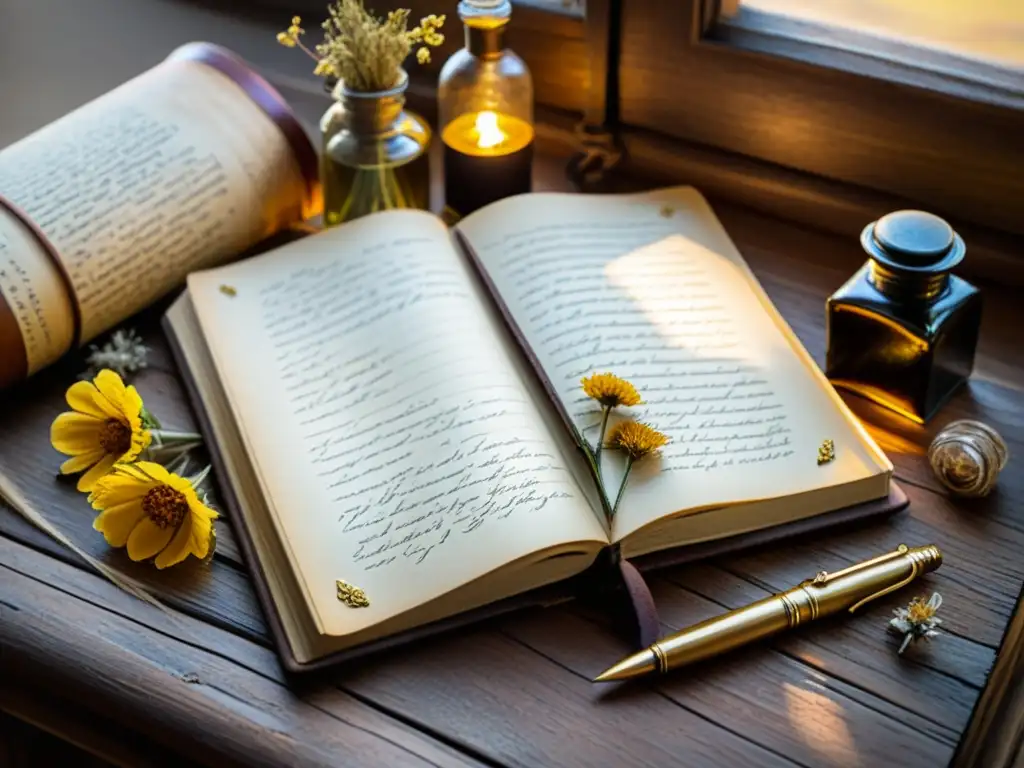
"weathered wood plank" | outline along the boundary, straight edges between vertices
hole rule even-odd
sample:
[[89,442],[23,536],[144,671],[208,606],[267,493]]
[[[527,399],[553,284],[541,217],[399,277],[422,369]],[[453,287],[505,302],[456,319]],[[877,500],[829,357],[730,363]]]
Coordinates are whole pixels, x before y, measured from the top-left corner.
[[6,682],[44,688],[140,731],[166,748],[215,765],[333,765],[338,764],[383,765],[476,764],[470,758],[323,683],[301,693],[290,689],[271,651],[180,613],[167,614],[131,597],[102,580],[0,536],[0,641],[4,650],[0,662]]
[[945,554],[943,567],[926,577],[913,589],[866,608],[866,615],[882,616],[890,608],[917,593],[937,589],[948,599],[944,609],[944,627],[957,634],[991,647],[996,647],[1015,603],[1015,595],[1009,591],[1019,587],[1024,566],[1019,556],[1024,539],[1020,533],[997,522],[983,520],[971,525],[965,524],[961,513],[946,500],[910,485],[906,490],[912,501],[908,512],[893,517],[887,524],[854,529],[819,541],[797,541],[786,547],[786,557],[780,557],[778,552],[760,551],[736,555],[723,565],[733,572],[775,587],[788,587],[808,577],[808,563],[836,562],[845,565],[894,549],[901,543],[916,545],[935,542]]
[[[84,752],[44,731],[36,728],[0,710],[0,766],[7,768],[30,768],[47,765],[74,765],[78,768],[115,768],[112,764],[91,754]],[[139,768],[148,768],[154,764],[142,761]]]
[[[77,355],[56,367],[43,372],[5,396],[0,404],[0,424],[4,424],[4,439],[0,441],[0,470],[9,476],[44,515],[90,555],[151,586],[171,604],[258,641],[266,642],[267,632],[227,520],[218,523],[218,551],[211,568],[195,562],[159,573],[149,564],[133,564],[123,550],[111,550],[91,525],[95,515],[84,495],[76,490],[74,478],[57,478],[57,470],[63,458],[49,443],[49,427],[55,417],[68,407],[63,399],[65,390],[85,366]],[[159,314],[151,312],[143,316],[140,328],[152,350],[156,367],[143,371],[133,380],[150,410],[169,428],[191,430],[195,428],[188,402],[177,379],[163,368],[172,364],[166,347],[154,324]],[[77,561],[77,557],[14,513],[0,500],[0,532],[67,561]]]
[[[953,728],[933,723],[869,693],[857,690],[801,661],[759,644],[725,658],[661,678],[654,678],[633,684],[636,689],[660,693],[700,716],[804,765],[849,765],[878,763],[894,750],[918,756],[905,765],[935,766],[948,759],[957,735]],[[565,610],[551,610],[503,620],[501,630],[587,680],[608,666],[608,661],[630,652],[628,647],[603,629]],[[721,605],[662,581],[656,581],[652,588],[667,633],[722,612]],[[626,692],[606,685],[601,692],[603,702],[615,701]],[[566,638],[575,638],[578,642],[566,643]]]
[[[267,630],[247,573],[216,559],[207,566],[197,562],[159,572],[149,563],[132,563],[123,550],[111,550],[100,535],[90,528],[92,517],[85,508],[79,515],[60,514],[58,507],[44,507],[52,521],[86,552],[147,586],[150,592],[169,605],[201,618],[213,625],[229,629],[255,642],[269,645]],[[45,553],[56,560],[84,566],[75,555],[27,522],[0,501],[0,534]]]
[[[794,761],[677,705],[665,697],[654,695],[643,685],[625,688],[610,697],[587,677],[544,659],[528,646],[483,626],[462,633],[433,639],[394,655],[384,663],[367,665],[346,678],[344,687],[358,690],[389,710],[401,711],[432,733],[440,730],[503,765],[618,766],[676,766],[683,760],[687,766],[792,766]],[[563,655],[594,641],[590,636],[563,637],[560,641]],[[517,614],[516,622],[548,621],[548,612],[538,609]],[[616,656],[614,652],[604,656],[605,663]],[[417,693],[429,689],[429,698]]]
[[[356,704],[356,697],[461,746],[493,763],[505,765],[594,765],[606,758],[620,765],[672,765],[672,754],[692,754],[692,765],[716,765],[716,755],[736,765],[790,766],[792,762],[691,713],[663,697],[649,697],[638,690],[613,706],[594,707],[601,694],[596,686],[485,625],[468,634],[443,637],[341,670],[336,681],[344,690],[330,687],[328,677],[303,683],[291,693],[271,651],[181,614],[167,615],[124,594],[105,581],[0,537],[0,599],[15,619],[31,611],[30,625],[3,628],[22,639],[0,638],[11,645],[13,655],[30,654],[18,663],[34,681],[64,688],[87,684],[91,674],[113,675],[105,660],[120,654],[131,657],[127,681],[120,672],[109,680],[95,679],[97,706],[114,706],[115,683],[131,684],[116,701],[138,707],[134,679],[168,688],[151,706],[163,710],[163,697],[197,689],[218,699],[227,694],[229,708],[242,710],[215,725],[227,751],[239,750],[236,740],[253,737],[245,718],[284,730],[286,738],[304,738],[309,749],[336,749],[326,738],[311,707],[397,740],[384,716]],[[51,655],[66,657],[67,665],[82,657],[84,668],[73,675],[59,663],[50,675],[36,665]],[[70,635],[46,622],[66,620],[87,623],[89,632]],[[205,734],[191,734],[178,723],[191,751],[212,749]],[[153,708],[139,714],[138,727],[148,730]],[[268,724],[251,708],[256,702],[276,720]],[[647,735],[661,731],[667,735],[657,746],[646,744]],[[200,681],[180,690],[180,678],[194,673]],[[54,632],[49,642],[40,644],[36,629]],[[566,750],[566,734],[572,734],[573,750]],[[127,627],[134,627],[139,638],[130,639]],[[39,595],[43,578],[52,585]]]
[[[790,547],[784,561],[773,551],[720,561],[719,581],[732,578],[735,598],[729,602],[683,572],[669,572],[666,582],[656,584],[658,602],[666,616],[693,604],[695,591],[722,605],[734,605],[797,582],[824,561],[853,562],[902,541],[933,537],[947,552],[947,565],[932,578],[958,611],[946,626],[964,637],[946,636],[927,652],[898,662],[881,626],[901,596],[871,609],[861,621],[832,624],[780,639],[775,646],[783,655],[764,649],[778,690],[800,668],[811,678],[820,674],[835,706],[856,713],[886,711],[896,720],[921,723],[916,728],[947,745],[949,733],[962,727],[984,675],[1012,602],[1012,589],[1022,575],[1012,553],[1021,544],[1015,500],[994,496],[986,513],[973,518],[957,504],[912,487],[912,512],[891,522]],[[33,379],[31,390],[0,407],[0,423],[15,424],[16,434],[0,443],[0,466],[11,468],[79,544],[147,581],[173,605],[259,643],[267,642],[262,621],[230,535],[221,537],[220,553],[211,568],[162,573],[129,563],[122,553],[111,553],[91,527],[91,514],[71,484],[54,482],[51,470],[40,472],[38,467],[61,459],[48,445],[48,423],[62,408],[62,390],[73,377],[73,362]],[[844,266],[828,265],[799,284],[792,275],[802,261],[786,253],[790,229],[782,227],[763,240],[774,248],[752,258],[743,241],[764,222],[757,215],[719,205],[719,211],[782,311],[815,356],[821,357],[824,342],[817,313],[827,289],[822,282],[839,278]],[[397,706],[400,716],[501,762],[516,759],[514,734],[503,734],[509,751],[489,752],[484,742],[468,739],[472,718],[466,712],[454,737],[445,722],[430,715],[412,692],[397,693],[391,676],[385,673],[395,661],[375,659],[367,680],[345,681],[345,688],[381,707]],[[149,315],[141,321],[154,350],[154,367],[136,380],[141,392],[169,425],[190,427],[193,418],[173,373],[173,365]],[[722,670],[713,673],[719,696],[711,698],[690,716],[710,718],[746,735],[754,705],[740,706],[751,681],[723,661]],[[922,473],[924,430],[886,428],[875,432],[903,449],[886,445],[901,474],[915,482]],[[567,664],[581,648],[570,641],[559,651],[502,626],[520,645],[512,645],[519,664],[544,676],[552,672],[522,645]],[[771,751],[787,744],[811,764],[825,756],[813,752],[801,735],[780,721],[757,732],[757,741]],[[8,514],[0,514],[0,530],[60,557],[72,559],[56,545]],[[482,669],[498,664],[509,641],[482,627],[476,644],[488,650],[474,662]],[[449,637],[431,645],[427,655],[438,675],[465,646]],[[1003,375],[999,383],[981,382],[983,389],[997,392],[1001,403],[1014,405],[1014,392],[1004,384],[1013,378]],[[541,613],[541,622],[573,622],[572,614],[562,609]],[[978,359],[982,371],[990,360],[1006,365],[1002,346]],[[618,651],[597,654],[596,667],[606,664]],[[989,548],[994,555],[980,563],[973,553]],[[664,694],[693,710],[689,689],[685,699]],[[484,699],[482,711],[506,712]],[[688,608],[677,621],[687,623],[693,614]],[[616,643],[605,633],[600,643]],[[993,562],[1001,579],[993,579]],[[699,676],[686,685],[701,685]]]
[[[938,726],[937,733],[956,734],[964,727],[994,654],[993,649],[947,633],[926,647],[909,649],[903,658],[896,655],[897,638],[887,632],[888,607],[907,599],[907,594],[901,594],[854,619],[840,618],[811,625],[776,638],[771,647],[848,686],[847,694],[857,699],[859,690],[866,698],[861,703],[876,708],[874,700],[886,701],[932,724],[914,726],[929,731]],[[762,598],[785,587],[775,584],[760,586],[717,565],[695,564],[668,571],[662,575],[665,580],[708,599],[719,606],[718,611],[736,608]],[[684,593],[664,588],[656,581],[653,588],[663,619],[673,616]],[[703,619],[707,616],[686,611],[682,623]]]
[[[149,741],[127,730],[115,721],[86,710],[78,702],[40,696],[39,692],[23,685],[17,687],[0,680],[0,711],[9,715],[0,714],[0,764],[6,768],[33,768],[37,766],[73,766],[81,768],[194,768],[195,763],[158,749]],[[17,733],[8,735],[4,720],[15,720],[22,724],[21,733],[40,732],[51,745],[36,745],[36,739],[29,736],[23,738],[32,740],[25,750],[27,757],[20,763],[17,757],[8,756],[6,763],[3,750],[5,741],[16,750],[19,737]]]

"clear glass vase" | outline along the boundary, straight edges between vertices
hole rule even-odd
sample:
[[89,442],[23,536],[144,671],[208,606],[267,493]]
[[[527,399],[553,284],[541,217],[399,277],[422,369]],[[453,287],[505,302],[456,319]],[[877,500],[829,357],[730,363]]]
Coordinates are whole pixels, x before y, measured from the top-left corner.
[[429,145],[431,137],[430,128],[422,118],[404,108],[404,95],[409,81],[403,71],[399,84],[389,90],[377,92],[352,91],[339,84],[334,90],[335,103],[325,112],[320,124],[323,143],[320,170],[324,200],[324,225],[330,227],[378,211],[402,208],[428,209],[430,201]]

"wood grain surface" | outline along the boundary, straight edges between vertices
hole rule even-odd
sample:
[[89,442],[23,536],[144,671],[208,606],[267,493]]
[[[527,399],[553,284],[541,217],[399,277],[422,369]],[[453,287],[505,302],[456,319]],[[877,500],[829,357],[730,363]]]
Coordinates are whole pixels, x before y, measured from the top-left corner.
[[[835,569],[901,544],[936,543],[947,556],[943,567],[920,583],[916,592],[943,592],[942,637],[897,657],[898,638],[885,631],[890,612],[916,593],[905,591],[879,600],[855,619],[826,621],[672,676],[618,688],[594,686],[589,679],[628,650],[593,609],[576,604],[517,613],[300,682],[286,678],[276,661],[228,520],[221,523],[217,554],[208,566],[194,563],[159,572],[109,548],[91,526],[92,514],[72,483],[54,477],[61,458],[48,444],[49,423],[64,407],[63,392],[83,367],[79,354],[4,395],[0,404],[0,471],[12,476],[47,516],[88,552],[146,583],[168,608],[158,610],[121,592],[7,508],[0,508],[0,710],[47,729],[119,765],[180,765],[185,759],[208,765],[761,766],[938,766],[950,759],[989,671],[1024,579],[1024,474],[1016,469],[1024,448],[1024,351],[1017,336],[1024,312],[1011,289],[984,283],[985,311],[976,371],[971,383],[927,427],[907,423],[855,398],[848,400],[893,461],[912,502],[909,510],[887,521],[661,572],[651,585],[667,631],[790,586],[822,568]],[[712,198],[715,210],[786,319],[820,364],[824,356],[823,302],[864,260],[856,240],[818,233]],[[253,52],[266,32],[166,0],[90,0],[82,5],[130,16],[143,28],[143,7],[152,11],[146,46],[128,39],[120,53],[87,57],[82,40],[38,65],[65,101],[41,99],[0,123],[2,145],[146,66],[152,47],[198,36]],[[991,497],[969,502],[948,499],[932,477],[924,454],[930,440],[949,420],[978,417],[999,429],[1010,445],[1012,460]],[[9,104],[36,79],[5,64],[48,32],[32,11],[69,10],[52,28],[77,27],[84,38],[103,36],[101,17],[75,18],[69,0],[15,0],[17,27],[0,30],[0,96]],[[158,326],[159,306],[131,321],[152,347],[151,366],[134,380],[149,407],[170,427],[190,428],[193,418]],[[534,175],[538,188],[562,188],[563,156],[540,159]]]
[[[791,585],[821,568],[837,568],[905,542],[939,544],[947,563],[919,587],[945,596],[943,637],[897,658],[897,639],[884,631],[889,612],[910,597],[902,593],[881,600],[857,619],[829,621],[668,678],[610,691],[591,684],[588,679],[627,649],[595,615],[577,605],[520,613],[355,665],[297,688],[284,678],[270,649],[264,625],[227,522],[211,567],[192,565],[158,573],[111,550],[91,528],[91,515],[73,485],[53,477],[60,457],[48,446],[48,424],[63,407],[62,393],[82,364],[72,359],[14,391],[0,407],[0,465],[81,547],[150,585],[172,610],[164,614],[120,592],[8,510],[0,511],[0,636],[5,690],[31,690],[63,701],[84,715],[111,718],[134,735],[209,764],[321,764],[343,755],[354,764],[481,763],[492,765],[671,765],[683,753],[689,765],[884,765],[896,753],[904,766],[933,766],[948,761],[983,684],[1024,577],[1020,553],[1024,541],[1024,476],[1008,468],[992,498],[971,502],[952,501],[940,493],[923,455],[933,433],[951,418],[980,417],[1001,430],[1016,456],[1024,449],[1024,356],[1012,337],[1020,314],[1011,293],[986,285],[986,309],[976,376],[930,427],[907,424],[855,399],[849,400],[897,466],[897,475],[913,500],[909,510],[888,522],[663,572],[652,586],[666,629],[677,628]],[[719,202],[715,210],[798,335],[820,362],[823,354],[822,302],[861,262],[857,244],[805,231]],[[135,380],[149,407],[174,427],[190,427],[191,415],[157,326],[155,310],[135,321],[154,348],[153,365]]]

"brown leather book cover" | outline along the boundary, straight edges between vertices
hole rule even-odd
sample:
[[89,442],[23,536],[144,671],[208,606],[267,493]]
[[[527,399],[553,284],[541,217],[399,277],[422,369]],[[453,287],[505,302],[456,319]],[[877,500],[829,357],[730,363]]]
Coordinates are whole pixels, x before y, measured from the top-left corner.
[[[222,480],[228,477],[219,444],[207,439],[206,445],[218,478],[220,495],[241,547],[283,667],[290,673],[305,673],[339,665],[364,656],[529,606],[549,605],[570,600],[585,592],[595,581],[608,579],[609,562],[602,558],[588,571],[563,582],[509,598],[404,632],[341,651],[304,663],[297,660],[286,638],[282,623],[253,544],[246,513],[232,487]],[[796,536],[804,536],[832,527],[854,524],[900,511],[908,505],[907,496],[895,483],[891,483],[888,497],[762,530],[639,557],[634,564],[639,571],[644,572],[758,546],[763,546]],[[659,627],[649,592],[641,579],[634,578],[624,589],[632,606],[633,619],[640,629],[639,635],[646,643]],[[211,423],[198,395],[192,373],[185,364],[179,341],[170,322],[165,317],[164,328],[194,409],[201,432],[207,437],[213,434]],[[817,569],[820,564],[808,563],[809,570]],[[634,636],[636,631],[623,627]]]

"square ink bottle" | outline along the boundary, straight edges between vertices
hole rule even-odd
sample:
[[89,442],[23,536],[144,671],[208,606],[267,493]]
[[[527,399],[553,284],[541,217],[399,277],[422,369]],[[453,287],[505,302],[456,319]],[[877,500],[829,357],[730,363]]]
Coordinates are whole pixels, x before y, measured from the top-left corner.
[[834,386],[852,391],[919,423],[927,421],[971,374],[980,325],[982,299],[979,290],[949,272],[964,259],[966,248],[962,239],[943,219],[923,211],[905,210],[888,214],[864,228],[860,241],[870,260],[826,302],[827,351],[826,374]]

